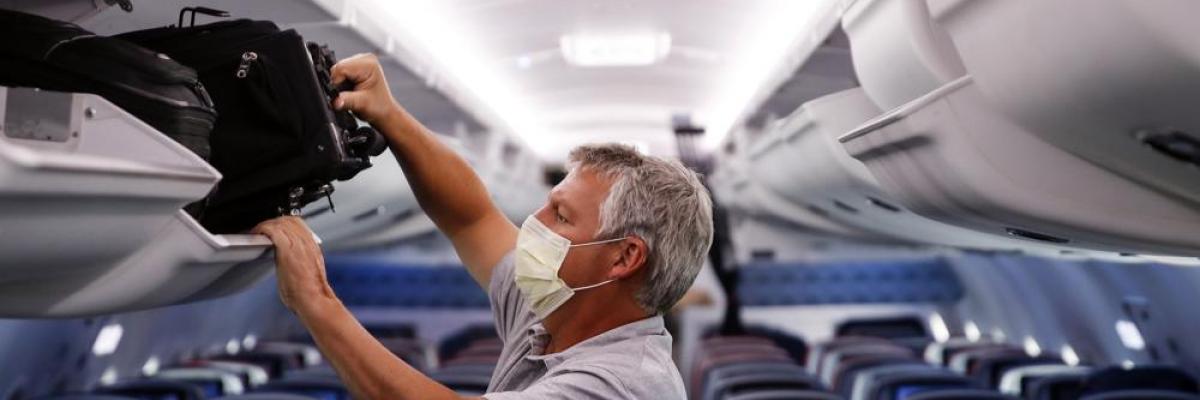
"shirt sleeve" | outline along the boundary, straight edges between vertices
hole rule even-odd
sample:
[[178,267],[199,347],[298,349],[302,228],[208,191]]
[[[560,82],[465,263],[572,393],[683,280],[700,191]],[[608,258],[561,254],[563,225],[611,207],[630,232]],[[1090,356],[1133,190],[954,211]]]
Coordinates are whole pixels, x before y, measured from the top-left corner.
[[594,399],[598,400],[619,399],[630,399],[634,398],[616,378],[598,370],[578,370],[559,374],[541,380],[522,391],[512,391],[487,393],[482,397],[488,400],[557,400]]
[[488,289],[488,294],[498,335],[506,344],[509,340],[510,334],[515,333],[520,334],[526,325],[531,323],[534,316],[515,284],[515,261],[514,252],[510,252],[501,259],[493,269]]

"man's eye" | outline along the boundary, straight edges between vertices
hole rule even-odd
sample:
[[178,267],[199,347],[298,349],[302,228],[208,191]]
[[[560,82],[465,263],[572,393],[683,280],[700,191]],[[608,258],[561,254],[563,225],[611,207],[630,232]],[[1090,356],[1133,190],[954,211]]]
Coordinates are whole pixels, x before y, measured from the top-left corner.
[[561,223],[565,223],[567,222],[565,218],[560,214],[556,213],[555,215],[558,222]]

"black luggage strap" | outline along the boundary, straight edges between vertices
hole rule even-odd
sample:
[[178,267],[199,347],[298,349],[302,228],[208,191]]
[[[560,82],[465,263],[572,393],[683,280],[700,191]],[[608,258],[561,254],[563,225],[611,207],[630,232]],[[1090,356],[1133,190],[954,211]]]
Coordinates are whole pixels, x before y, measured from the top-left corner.
[[183,27],[183,21],[185,16],[190,12],[191,17],[189,26],[195,26],[196,18],[197,13],[215,17],[230,17],[230,13],[226,11],[205,7],[185,7],[180,10],[177,27]]

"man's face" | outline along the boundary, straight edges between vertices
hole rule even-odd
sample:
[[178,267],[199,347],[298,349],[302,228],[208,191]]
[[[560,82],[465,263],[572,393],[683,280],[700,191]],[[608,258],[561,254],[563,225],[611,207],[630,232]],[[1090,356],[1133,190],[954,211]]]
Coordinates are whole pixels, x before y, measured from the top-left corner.
[[[537,219],[553,231],[571,241],[572,245],[594,241],[600,226],[599,210],[611,187],[611,181],[587,169],[577,167],[565,177],[550,193],[547,203],[534,214]],[[558,275],[571,287],[580,287],[607,280],[607,269],[598,267],[603,265],[613,251],[608,245],[572,247],[566,257]]]

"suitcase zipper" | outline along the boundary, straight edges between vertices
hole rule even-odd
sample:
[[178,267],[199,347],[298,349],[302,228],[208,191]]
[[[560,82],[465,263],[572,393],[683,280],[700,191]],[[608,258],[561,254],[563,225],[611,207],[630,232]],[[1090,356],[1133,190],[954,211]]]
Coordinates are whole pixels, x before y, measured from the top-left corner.
[[258,60],[258,53],[252,52],[244,52],[241,57],[241,62],[240,60],[239,66],[235,73],[235,77],[239,79],[245,79],[248,75],[251,64]]

